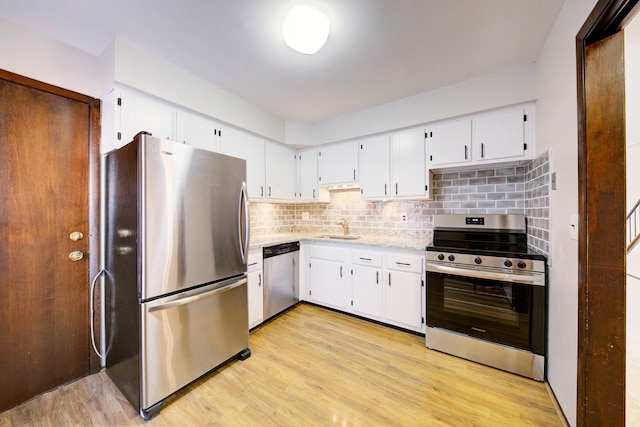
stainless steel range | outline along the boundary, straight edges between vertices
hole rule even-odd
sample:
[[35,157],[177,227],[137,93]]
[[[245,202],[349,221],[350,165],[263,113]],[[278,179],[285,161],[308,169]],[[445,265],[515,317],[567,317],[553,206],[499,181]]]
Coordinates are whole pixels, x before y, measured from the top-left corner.
[[427,248],[427,316],[426,343],[427,347],[541,381],[545,378],[547,298],[546,257],[527,250],[526,219],[523,215],[437,215],[434,219],[434,245]]

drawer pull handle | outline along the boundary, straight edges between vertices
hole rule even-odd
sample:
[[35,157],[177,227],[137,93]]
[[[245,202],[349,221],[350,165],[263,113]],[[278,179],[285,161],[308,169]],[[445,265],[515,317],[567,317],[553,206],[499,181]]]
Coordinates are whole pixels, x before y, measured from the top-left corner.
[[396,262],[397,265],[407,266],[411,266],[411,264],[409,263]]
[[366,258],[360,257],[360,260],[367,261],[372,261],[372,259],[370,258]]

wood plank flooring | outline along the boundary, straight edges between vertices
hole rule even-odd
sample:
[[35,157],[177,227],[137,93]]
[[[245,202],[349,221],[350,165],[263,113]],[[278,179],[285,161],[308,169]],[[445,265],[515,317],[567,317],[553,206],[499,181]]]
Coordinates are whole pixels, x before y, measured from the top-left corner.
[[234,361],[202,378],[180,392],[149,422],[144,422],[103,372],[64,386],[0,414],[0,426],[38,425],[44,426],[85,425],[211,426],[327,426],[562,426],[544,384],[427,349],[424,338],[306,304],[302,304],[250,334],[251,357],[244,361]]

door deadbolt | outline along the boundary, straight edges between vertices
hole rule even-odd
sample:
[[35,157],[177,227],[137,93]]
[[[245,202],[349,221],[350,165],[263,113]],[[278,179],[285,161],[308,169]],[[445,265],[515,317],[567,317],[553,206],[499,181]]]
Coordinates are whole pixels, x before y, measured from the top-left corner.
[[78,261],[82,259],[83,259],[84,255],[83,252],[79,251],[74,251],[69,254],[69,259],[72,261]]
[[82,232],[76,231],[75,231],[71,233],[69,237],[71,241],[77,241],[82,240],[84,236]]

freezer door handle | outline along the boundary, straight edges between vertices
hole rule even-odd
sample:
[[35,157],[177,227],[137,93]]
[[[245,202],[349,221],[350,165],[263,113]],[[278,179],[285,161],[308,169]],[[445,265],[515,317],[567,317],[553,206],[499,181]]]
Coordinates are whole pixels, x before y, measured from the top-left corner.
[[238,220],[238,232],[240,247],[240,254],[245,265],[248,261],[250,229],[249,224],[249,210],[247,188],[246,182],[242,182],[239,199],[238,212],[239,217]]
[[221,288],[217,288],[213,290],[172,301],[166,303],[151,307],[147,310],[150,312],[153,312],[177,307],[192,303],[200,300],[224,293],[243,285],[247,283],[247,278],[243,278],[231,284]]

